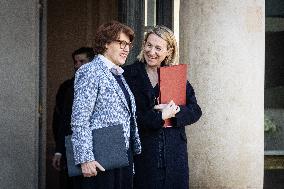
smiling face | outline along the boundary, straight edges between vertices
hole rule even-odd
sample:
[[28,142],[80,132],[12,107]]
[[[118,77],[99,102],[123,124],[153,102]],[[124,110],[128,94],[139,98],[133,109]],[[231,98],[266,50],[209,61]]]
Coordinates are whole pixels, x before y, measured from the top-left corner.
[[144,44],[143,53],[143,54],[148,66],[153,67],[160,67],[161,64],[169,54],[169,50],[167,48],[167,42],[163,39],[155,34],[151,33],[153,34],[150,34]]
[[[130,40],[128,36],[124,33],[120,33],[119,38],[118,37],[117,41],[112,41],[111,43],[107,44],[106,45],[106,50],[103,55],[112,62],[118,66],[120,66],[124,64],[129,53],[130,48],[129,43],[130,45]],[[122,42],[120,41],[124,41],[128,44],[125,46],[124,48],[120,48],[124,45],[119,44]]]

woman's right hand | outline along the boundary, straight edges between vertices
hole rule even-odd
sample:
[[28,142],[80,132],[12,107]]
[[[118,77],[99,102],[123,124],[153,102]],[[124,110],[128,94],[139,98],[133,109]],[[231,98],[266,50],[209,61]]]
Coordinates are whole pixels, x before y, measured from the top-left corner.
[[159,110],[160,111],[165,108],[168,104],[157,104],[159,105],[155,105],[154,108],[155,110]]
[[96,176],[98,172],[97,173],[97,168],[101,171],[105,171],[105,169],[96,161],[92,161],[90,162],[82,163],[81,166],[82,172],[84,177],[89,177]]
[[161,108],[162,114],[162,119],[164,120],[168,119],[172,117],[174,117],[176,116],[174,115],[180,111],[180,107],[177,105],[172,101],[166,105],[162,110]]

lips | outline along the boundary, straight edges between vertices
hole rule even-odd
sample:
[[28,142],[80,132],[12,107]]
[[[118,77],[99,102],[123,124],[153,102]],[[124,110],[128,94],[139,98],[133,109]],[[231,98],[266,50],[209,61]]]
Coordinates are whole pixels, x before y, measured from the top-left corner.
[[151,57],[147,56],[147,59],[150,61],[154,61],[158,58],[156,57]]
[[127,58],[128,54],[124,53],[121,53],[120,56],[124,58]]
[[152,60],[155,59],[157,59],[157,56],[153,56],[153,55],[146,54],[147,57]]

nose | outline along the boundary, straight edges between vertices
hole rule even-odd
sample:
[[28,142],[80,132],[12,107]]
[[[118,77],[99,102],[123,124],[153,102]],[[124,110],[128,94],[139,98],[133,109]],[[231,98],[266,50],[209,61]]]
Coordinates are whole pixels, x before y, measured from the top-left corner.
[[155,48],[151,47],[152,48],[149,48],[147,52],[152,55],[156,53],[156,52]]
[[123,51],[128,52],[130,51],[130,45],[127,44],[124,48]]

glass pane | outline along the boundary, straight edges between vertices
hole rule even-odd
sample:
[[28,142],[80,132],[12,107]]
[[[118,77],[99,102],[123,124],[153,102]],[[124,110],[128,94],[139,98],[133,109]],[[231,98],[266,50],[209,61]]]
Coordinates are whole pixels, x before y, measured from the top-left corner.
[[152,26],[156,25],[156,0],[145,0],[145,26]]
[[284,155],[284,90],[284,63],[283,65],[284,57],[284,18],[276,17],[266,17],[266,46],[265,65],[266,63],[265,72],[265,155]]

